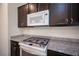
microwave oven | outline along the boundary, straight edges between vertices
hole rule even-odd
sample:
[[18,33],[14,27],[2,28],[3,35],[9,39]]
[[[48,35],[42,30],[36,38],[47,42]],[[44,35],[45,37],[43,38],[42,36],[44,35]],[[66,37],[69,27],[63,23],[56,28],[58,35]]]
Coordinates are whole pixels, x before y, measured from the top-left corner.
[[36,13],[27,14],[27,26],[40,26],[49,25],[49,10],[43,10],[45,11],[34,12]]

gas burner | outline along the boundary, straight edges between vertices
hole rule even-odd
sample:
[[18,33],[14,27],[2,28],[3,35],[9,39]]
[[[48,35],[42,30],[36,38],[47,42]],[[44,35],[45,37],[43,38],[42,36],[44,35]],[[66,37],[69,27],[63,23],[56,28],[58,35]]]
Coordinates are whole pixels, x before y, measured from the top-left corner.
[[47,46],[49,39],[45,38],[35,37],[31,37],[22,41],[25,42],[27,45],[27,42],[29,46],[31,43],[31,46],[36,46],[45,48],[43,47]]

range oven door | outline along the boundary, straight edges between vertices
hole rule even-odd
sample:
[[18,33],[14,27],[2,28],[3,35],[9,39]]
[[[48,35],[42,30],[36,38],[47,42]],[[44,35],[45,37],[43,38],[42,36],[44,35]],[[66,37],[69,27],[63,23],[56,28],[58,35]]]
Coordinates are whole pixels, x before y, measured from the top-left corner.
[[22,49],[20,49],[20,56],[38,56],[34,54],[32,54],[30,53],[25,51]]
[[33,56],[31,55],[36,56],[38,55],[39,56],[47,56],[47,48],[46,50],[47,46],[45,49],[43,49],[36,47],[31,46],[21,43],[19,43],[20,47],[20,56],[24,55],[29,56]]

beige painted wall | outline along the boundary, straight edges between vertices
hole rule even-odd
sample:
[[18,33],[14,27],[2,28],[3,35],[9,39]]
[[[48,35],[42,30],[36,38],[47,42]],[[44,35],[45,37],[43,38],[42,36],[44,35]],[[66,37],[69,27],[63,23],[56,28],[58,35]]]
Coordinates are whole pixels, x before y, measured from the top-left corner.
[[[0,23],[0,48],[1,46],[1,21]],[[1,20],[1,2],[0,4],[0,22]],[[1,47],[0,49],[0,56],[1,54]]]
[[9,55],[8,54],[8,11],[7,13],[8,9],[8,5],[6,3],[2,3],[0,9],[0,15],[1,13],[0,18],[0,46],[1,44],[0,48],[1,52],[0,50],[0,55],[5,56]]
[[9,35],[9,47],[8,45],[9,51],[9,56],[10,54],[10,42],[11,36],[20,35],[22,34],[22,32],[20,28],[18,28],[18,18],[17,14],[18,16],[17,11],[17,7],[23,5],[25,3],[19,4],[21,3],[15,4],[17,3],[9,3],[8,6],[8,20],[9,24],[8,22],[8,27],[9,33],[8,31]]
[[19,35],[22,33],[21,29],[18,28],[18,13],[17,15],[18,11],[17,13],[17,7],[23,5],[25,3],[20,4],[22,3],[9,3],[8,6],[8,14],[9,26],[9,34],[10,36]]

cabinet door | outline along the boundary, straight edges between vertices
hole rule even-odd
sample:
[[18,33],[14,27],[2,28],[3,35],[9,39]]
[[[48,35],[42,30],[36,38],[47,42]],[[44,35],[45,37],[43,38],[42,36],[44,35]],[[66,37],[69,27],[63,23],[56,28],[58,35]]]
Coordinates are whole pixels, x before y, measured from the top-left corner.
[[18,27],[26,27],[27,25],[27,20],[28,8],[28,4],[18,7]]
[[76,21],[79,26],[79,3],[77,3],[77,21]]
[[11,56],[19,56],[20,54],[20,49],[18,44],[19,43],[11,40]]
[[65,25],[67,22],[67,16],[68,18],[67,13],[67,4],[65,3],[53,3],[49,5],[51,6],[49,8],[50,14],[49,16],[50,20],[50,26],[53,25]]
[[37,12],[37,3],[29,3],[29,13],[32,13]]
[[71,56],[71,55],[59,52],[51,50],[47,50],[47,56]]
[[47,3],[38,3],[38,11],[41,11],[49,9],[49,4]]
[[71,16],[72,24],[73,24],[76,25],[74,24],[79,24],[79,3],[72,3],[71,6]]
[[67,17],[68,19],[71,18],[71,3],[67,3]]

